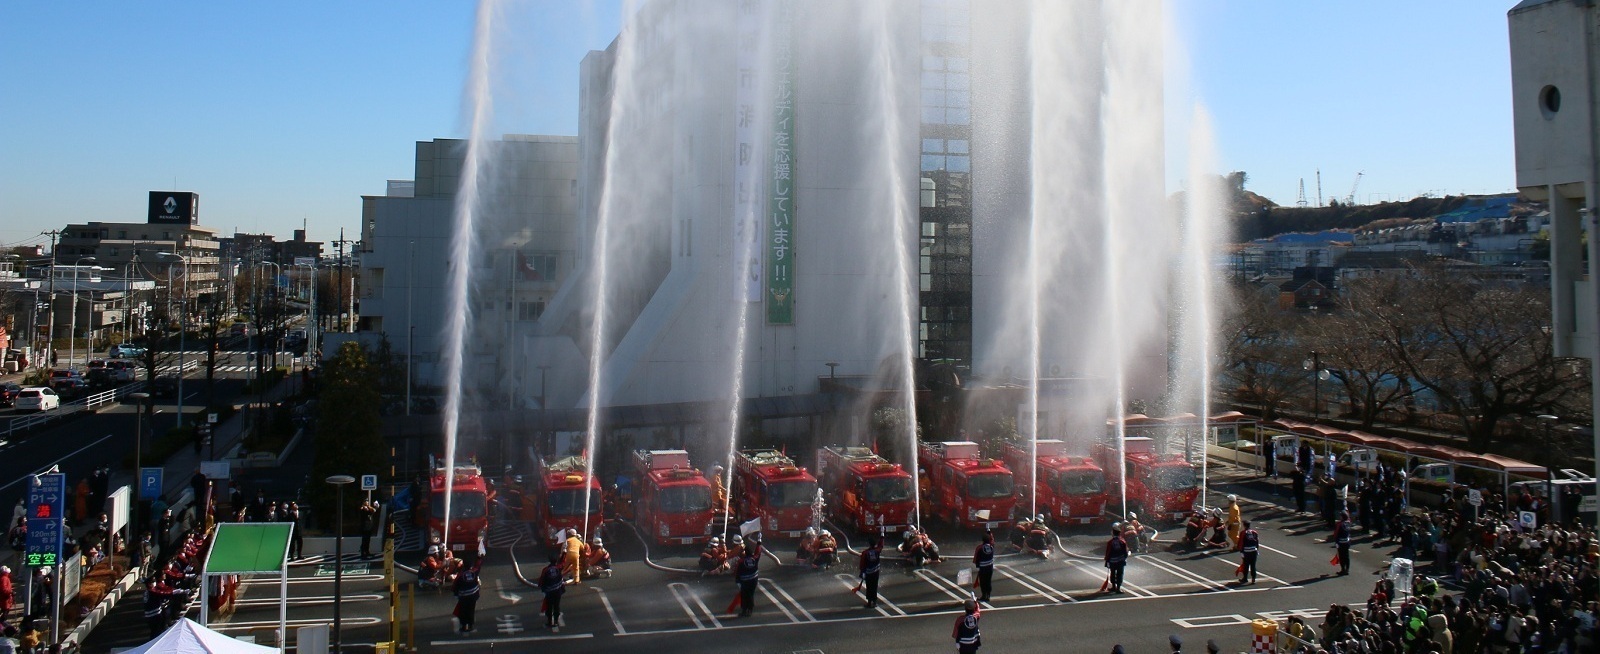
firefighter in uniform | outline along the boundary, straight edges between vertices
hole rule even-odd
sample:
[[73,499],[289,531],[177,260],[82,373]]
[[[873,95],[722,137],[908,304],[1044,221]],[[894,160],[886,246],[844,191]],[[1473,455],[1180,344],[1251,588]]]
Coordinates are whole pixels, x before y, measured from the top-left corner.
[[1259,546],[1259,533],[1253,529],[1249,521],[1244,521],[1241,536],[1241,549],[1243,560],[1241,570],[1240,582],[1254,584],[1257,576],[1257,562]]
[[1111,537],[1107,544],[1104,558],[1106,567],[1110,570],[1108,589],[1110,593],[1122,593],[1121,587],[1123,582],[1123,575],[1127,560],[1129,551],[1125,540],[1123,539],[1121,525],[1113,525]]
[[736,579],[740,589],[740,617],[747,617],[753,615],[754,601],[756,591],[760,577],[759,567],[760,561],[760,546],[759,541],[753,538],[738,561]]
[[867,608],[876,608],[878,603],[877,593],[881,567],[881,552],[883,545],[883,536],[877,536],[867,548],[860,555],[859,573],[865,594]]
[[994,539],[992,530],[986,530],[983,541],[975,550],[972,563],[977,570],[976,584],[981,594],[977,601],[988,602],[991,596],[995,554]]
[[964,614],[957,618],[953,629],[952,636],[956,643],[958,654],[975,654],[981,645],[981,635],[979,624],[981,613],[978,601],[973,599],[967,599],[964,606]]
[[560,602],[565,588],[564,575],[561,565],[561,558],[559,554],[551,554],[550,563],[542,571],[539,578],[539,587],[544,596],[543,605],[545,616],[545,626],[559,633],[561,614]]
[[1334,537],[1337,547],[1340,570],[1339,575],[1348,575],[1351,563],[1350,558],[1351,528],[1348,511],[1341,513],[1341,518],[1335,526]]

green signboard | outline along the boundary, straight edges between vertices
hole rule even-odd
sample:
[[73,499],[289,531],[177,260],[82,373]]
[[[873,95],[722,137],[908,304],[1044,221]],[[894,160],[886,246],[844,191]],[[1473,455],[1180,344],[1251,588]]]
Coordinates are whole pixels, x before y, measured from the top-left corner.
[[767,255],[766,295],[767,323],[793,325],[795,259],[794,254],[795,212],[794,183],[794,61],[792,29],[792,4],[781,0],[776,6],[776,21],[774,39],[774,111],[772,128],[771,175],[769,190],[769,223],[767,227]]

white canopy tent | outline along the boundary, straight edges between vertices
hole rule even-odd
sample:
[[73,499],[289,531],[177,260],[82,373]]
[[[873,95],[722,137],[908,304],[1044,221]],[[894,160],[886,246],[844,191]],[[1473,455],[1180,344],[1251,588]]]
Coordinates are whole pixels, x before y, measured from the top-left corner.
[[154,640],[129,650],[125,650],[124,654],[156,654],[264,654],[281,652],[277,648],[244,642],[211,630],[187,618],[182,618]]

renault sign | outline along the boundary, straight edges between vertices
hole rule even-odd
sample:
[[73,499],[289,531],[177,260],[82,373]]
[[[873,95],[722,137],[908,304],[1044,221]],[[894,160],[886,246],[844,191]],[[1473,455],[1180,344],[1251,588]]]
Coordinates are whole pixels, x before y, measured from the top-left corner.
[[167,191],[151,191],[149,195],[148,224],[168,224],[189,225],[198,224],[198,194],[193,192]]

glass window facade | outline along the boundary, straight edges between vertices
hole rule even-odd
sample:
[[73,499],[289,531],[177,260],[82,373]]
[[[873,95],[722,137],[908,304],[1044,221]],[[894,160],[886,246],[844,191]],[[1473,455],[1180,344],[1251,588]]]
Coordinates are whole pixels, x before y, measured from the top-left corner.
[[932,205],[920,208],[919,279],[919,356],[925,359],[954,361],[960,365],[970,365],[972,345],[971,328],[972,256],[970,187],[971,173],[971,137],[970,0],[921,0],[921,178],[935,184]]

